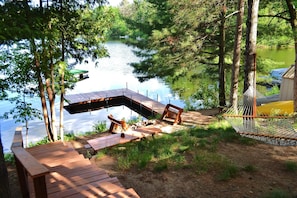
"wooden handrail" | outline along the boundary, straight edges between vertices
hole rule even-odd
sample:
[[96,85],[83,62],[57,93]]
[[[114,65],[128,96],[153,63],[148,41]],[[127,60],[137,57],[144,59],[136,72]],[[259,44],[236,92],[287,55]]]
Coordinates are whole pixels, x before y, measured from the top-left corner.
[[39,177],[47,174],[49,171],[46,167],[41,164],[28,152],[22,147],[14,147],[13,146],[12,151],[16,157],[21,163],[24,168],[27,172],[33,178]]
[[20,184],[21,191],[24,198],[30,197],[30,194],[28,185],[28,181],[27,177],[30,176],[33,180],[34,188],[35,192],[35,196],[39,198],[47,198],[47,191],[46,186],[45,177],[49,172],[49,171],[44,165],[40,164],[36,158],[30,154],[27,150],[23,148],[22,129],[23,128],[20,127],[16,128],[14,139],[11,148],[15,158],[16,167]]

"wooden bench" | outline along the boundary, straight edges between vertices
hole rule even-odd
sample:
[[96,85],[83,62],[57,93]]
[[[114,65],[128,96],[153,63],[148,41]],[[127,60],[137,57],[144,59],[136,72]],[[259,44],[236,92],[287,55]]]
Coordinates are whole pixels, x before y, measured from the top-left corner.
[[167,104],[162,115],[162,118],[161,119],[163,120],[167,118],[174,119],[173,124],[180,124],[182,122],[181,115],[183,111],[183,109],[177,106],[171,104]]
[[118,127],[121,127],[122,136],[124,137],[124,135],[123,131],[126,131],[129,127],[127,123],[123,120],[120,121],[115,119],[111,114],[107,116],[109,117],[108,118],[111,122],[110,129],[109,127],[109,132],[112,133],[116,131]]
[[21,191],[24,198],[30,197],[30,195],[27,176],[28,175],[32,178],[34,186],[35,196],[39,198],[47,198],[47,191],[45,177],[48,173],[49,175],[49,170],[43,165],[38,162],[32,155],[23,148],[22,132],[22,128],[18,127],[15,132],[14,140],[11,149],[14,155],[15,159],[16,166],[17,172],[19,179]]

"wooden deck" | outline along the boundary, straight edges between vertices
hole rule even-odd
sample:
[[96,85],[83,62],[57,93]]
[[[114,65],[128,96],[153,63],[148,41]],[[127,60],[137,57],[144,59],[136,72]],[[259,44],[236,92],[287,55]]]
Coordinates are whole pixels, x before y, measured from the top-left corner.
[[[127,197],[139,198],[139,195],[131,188],[126,189],[119,181],[116,177],[110,177],[104,170],[97,167],[73,149],[70,144],[64,144],[61,142],[56,142],[25,149],[24,150],[21,143],[13,144],[12,149],[15,155],[17,169],[23,197],[38,198],[49,197],[58,198],[67,197],[77,198],[88,197],[112,197],[129,198]],[[21,137],[21,131],[16,131],[16,136]],[[18,138],[13,139],[17,140]]]
[[85,112],[107,108],[113,106],[119,106],[124,105],[140,114],[145,117],[153,116],[158,115],[162,115],[165,108],[165,105],[157,101],[151,99],[143,95],[128,89],[117,89],[113,90],[101,91],[95,92],[78,94],[68,95],[65,96],[65,101],[69,104],[63,107],[71,114],[76,113]]

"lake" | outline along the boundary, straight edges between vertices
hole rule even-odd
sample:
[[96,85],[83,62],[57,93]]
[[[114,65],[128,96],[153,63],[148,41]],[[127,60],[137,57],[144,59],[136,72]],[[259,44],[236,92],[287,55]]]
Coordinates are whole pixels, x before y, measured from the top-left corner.
[[[147,96],[164,104],[171,103],[184,108],[184,103],[176,96],[172,94],[170,88],[161,80],[157,78],[151,79],[145,82],[140,83],[133,72],[133,68],[128,64],[132,62],[138,62],[140,59],[133,54],[133,48],[126,45],[120,42],[109,42],[105,45],[110,54],[110,58],[99,59],[99,63],[97,67],[95,67],[95,63],[89,60],[88,63],[77,65],[76,68],[90,71],[89,72],[89,78],[78,82],[73,90],[68,90],[66,94],[87,93],[87,92],[100,91],[123,88],[128,88]],[[120,107],[115,107],[97,111],[75,114],[70,114],[66,111],[64,111],[64,119],[65,133],[71,133],[78,134],[91,131],[95,123],[106,121],[108,128],[110,123],[107,119],[107,115],[112,114],[115,118],[128,120],[136,117],[139,115],[124,106]],[[16,127],[24,125],[23,123],[16,123],[12,118],[5,120],[0,120],[0,125],[2,141],[4,148],[4,152],[9,152],[14,132]],[[46,134],[43,121],[37,119],[29,122],[29,129],[28,142],[35,142],[46,136]],[[13,107],[8,101],[1,101],[0,104],[1,113],[9,111]],[[26,101],[31,102],[35,107],[40,108],[41,106],[39,97],[25,97]],[[56,107],[57,113],[59,110],[59,98],[57,98]],[[23,133],[25,133],[25,128],[23,128]]]
[[258,57],[264,58],[268,58],[276,62],[277,62],[277,64],[276,68],[287,68],[294,64],[295,56],[295,49],[293,48],[289,48],[287,49],[257,49],[257,53]]

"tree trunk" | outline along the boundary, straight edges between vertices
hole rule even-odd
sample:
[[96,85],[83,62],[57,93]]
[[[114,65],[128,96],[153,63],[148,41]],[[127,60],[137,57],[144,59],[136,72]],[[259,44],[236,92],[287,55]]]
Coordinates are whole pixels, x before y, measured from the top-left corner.
[[256,50],[257,32],[258,16],[259,0],[248,0],[248,11],[247,28],[246,41],[245,62],[245,71],[244,88],[244,92],[251,88],[255,89],[255,83],[256,78],[255,77],[256,67],[256,63],[255,59],[256,55]]
[[259,0],[248,0],[248,10],[247,27],[246,40],[245,63],[245,67],[244,90],[244,111],[243,113],[245,117],[243,121],[244,125],[246,131],[250,131],[253,130],[255,123],[253,118],[255,117],[256,113],[256,75],[256,50],[257,30],[258,16]]
[[295,48],[295,62],[294,79],[294,84],[293,88],[294,98],[293,96],[294,104],[294,112],[297,112],[297,11],[295,6],[294,5],[292,0],[286,0],[287,5],[288,7],[290,18],[290,23],[292,28],[294,40]]
[[44,91],[44,87],[41,74],[41,69],[40,62],[36,48],[35,42],[34,40],[30,40],[31,48],[31,53],[34,54],[34,64],[37,77],[38,81],[38,87],[40,95],[41,102],[42,108],[43,117],[45,125],[46,132],[48,137],[50,141],[53,141],[53,137],[51,127],[49,123],[50,123],[49,117],[48,116],[48,112],[46,103],[46,99]]
[[[64,124],[63,126],[64,118],[64,103],[65,85],[64,81],[65,75],[65,69],[64,64],[63,62],[63,66],[61,69],[61,74],[60,72],[61,77],[60,82],[61,86],[60,91],[61,91],[60,100],[60,118],[59,131],[62,143],[63,141],[64,143]],[[65,43],[64,34],[62,30],[61,32],[61,38],[62,52],[61,56],[62,55],[61,61],[65,62]],[[62,17],[64,13],[63,10],[63,1],[60,2],[61,10],[61,15]]]
[[46,130],[48,137],[50,141],[53,141],[53,135],[52,131],[48,114],[47,104],[46,103],[46,99],[44,91],[44,89],[41,76],[39,69],[40,68],[37,68],[38,72],[38,81],[41,101],[42,107],[43,116]]
[[222,106],[226,106],[225,89],[225,35],[226,37],[225,29],[226,5],[226,1],[224,0],[222,0],[223,2],[221,13],[220,35],[219,46],[219,105]]
[[1,137],[1,133],[0,136],[0,198],[9,198],[11,197],[9,183],[8,174],[6,166],[4,157],[3,148]]
[[234,107],[236,111],[237,110],[238,102],[238,91],[239,81],[238,77],[239,77],[240,64],[241,52],[242,32],[243,23],[244,11],[244,4],[245,0],[238,0],[238,10],[237,19],[236,30],[234,46],[233,56],[232,75],[230,95],[230,106]]
[[46,89],[48,97],[50,108],[51,116],[51,120],[50,118],[51,122],[50,123],[52,131],[53,136],[53,140],[56,141],[57,139],[57,132],[55,126],[56,119],[55,108],[54,103],[55,105],[55,100],[54,91],[52,89],[51,84],[53,84],[53,82],[49,79],[53,79],[51,78],[53,77],[46,79]]

